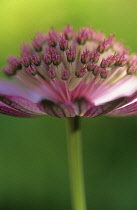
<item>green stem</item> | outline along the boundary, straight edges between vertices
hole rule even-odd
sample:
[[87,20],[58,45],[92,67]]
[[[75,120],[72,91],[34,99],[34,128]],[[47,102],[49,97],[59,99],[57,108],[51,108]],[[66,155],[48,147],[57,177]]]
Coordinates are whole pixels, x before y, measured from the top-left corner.
[[71,189],[72,199],[72,204],[73,210],[86,210],[85,195],[84,189],[83,174],[83,170],[82,151],[81,138],[79,121],[80,119],[79,117],[76,117],[72,118],[67,118],[68,126],[68,150],[69,156],[70,174]]

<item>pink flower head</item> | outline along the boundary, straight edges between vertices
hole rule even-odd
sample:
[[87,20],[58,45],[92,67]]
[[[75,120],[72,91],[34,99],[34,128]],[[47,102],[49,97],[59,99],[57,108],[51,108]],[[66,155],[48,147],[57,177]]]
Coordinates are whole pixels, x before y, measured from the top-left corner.
[[82,28],[76,33],[71,26],[67,26],[63,31],[58,32],[53,30],[46,34],[37,34],[30,45],[26,44],[21,48],[21,52],[19,57],[10,56],[8,59],[8,66],[3,69],[3,71],[11,80],[0,80],[0,113],[16,116],[31,117],[41,115],[49,115],[59,117],[73,117],[77,116],[86,117],[94,117],[107,114],[117,116],[133,115],[137,114],[137,54],[132,54],[130,55],[128,50],[124,48],[122,44],[115,41],[114,34],[107,37],[101,32],[96,32],[91,28]]

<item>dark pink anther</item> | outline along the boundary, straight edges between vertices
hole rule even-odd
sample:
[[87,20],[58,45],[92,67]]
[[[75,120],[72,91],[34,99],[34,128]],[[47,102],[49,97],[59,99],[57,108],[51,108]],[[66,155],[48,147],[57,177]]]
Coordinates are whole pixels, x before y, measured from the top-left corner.
[[135,54],[131,55],[131,56],[128,61],[128,65],[133,65],[137,64],[137,55],[133,55]]
[[21,61],[24,67],[26,67],[26,68],[30,66],[31,63],[29,58],[27,57],[22,57]]
[[90,55],[88,51],[86,49],[86,51],[82,53],[81,57],[81,61],[83,64],[87,64],[85,63],[89,62],[90,58]]
[[39,55],[35,54],[36,55],[32,55],[31,60],[34,65],[38,66],[42,63],[41,62]]
[[122,55],[117,56],[117,60],[115,64],[117,66],[124,66],[127,62],[128,61],[126,57],[124,57],[126,56],[122,54]]
[[37,52],[40,52],[42,49],[42,45],[40,40],[36,39],[34,39],[32,43],[33,46]]
[[93,70],[93,74],[94,76],[98,76],[101,71],[101,68],[100,67],[96,65],[94,69]]
[[71,49],[71,46],[66,52],[66,54],[68,62],[74,62],[76,54],[76,52],[75,51]]
[[33,65],[31,65],[26,69],[27,71],[30,75],[35,76],[37,72],[36,67]]
[[47,72],[48,76],[52,79],[54,79],[56,77],[56,73],[54,68],[51,66]]
[[83,45],[84,45],[88,38],[87,30],[86,29],[82,29],[78,32],[77,39],[78,44]]
[[16,74],[16,70],[11,66],[6,66],[3,70],[4,73],[8,76],[12,76]]
[[101,69],[100,74],[101,78],[105,79],[106,77],[107,79],[107,76],[109,72],[109,71],[105,69]]
[[97,51],[93,51],[95,52],[91,53],[91,57],[90,57],[92,61],[96,63],[97,62],[98,62],[100,55],[101,54]]
[[99,53],[103,53],[105,51],[106,47],[106,46],[105,42],[101,42],[103,43],[100,43],[97,49],[97,50]]
[[88,28],[90,29],[87,29],[87,38],[89,41],[93,39],[94,33],[93,29],[92,28]]
[[53,55],[51,54],[55,54],[56,53],[56,49],[54,47],[48,46],[46,50],[47,53]]
[[133,73],[137,72],[137,66],[132,65],[130,66],[129,66],[127,70],[127,74],[130,75],[135,74]]
[[83,77],[86,73],[87,72],[86,67],[80,67],[76,70],[75,75],[79,78]]
[[57,54],[52,54],[52,61],[54,65],[58,66],[61,62],[61,56]]
[[53,47],[56,47],[57,43],[57,33],[55,31],[51,31],[48,36],[47,38],[48,42],[49,45]]
[[111,35],[108,37],[109,38],[100,43],[97,49],[98,52],[102,53],[106,50],[111,47],[114,41],[114,35]]
[[45,63],[45,64],[50,65],[52,62],[52,58],[50,54],[46,54],[46,56],[45,54],[43,58]]
[[118,56],[119,55],[115,54],[110,56],[105,60],[108,62],[108,67],[115,65],[116,62],[118,58]]
[[7,60],[11,66],[16,70],[18,70],[22,68],[22,66],[21,61],[17,58],[13,56],[10,56],[10,58],[9,56]]
[[61,72],[61,76],[62,80],[68,80],[69,78],[70,73],[66,70],[64,70]]
[[71,40],[73,35],[73,29],[69,24],[64,30],[64,35],[67,40]]
[[30,57],[32,54],[32,47],[28,44],[23,44],[21,47],[21,56],[24,57]]
[[109,61],[106,59],[102,59],[100,66],[103,68],[105,68],[109,66]]
[[63,51],[67,50],[68,46],[68,42],[62,35],[59,42],[60,49]]
[[93,71],[96,65],[91,61],[87,64],[87,70],[89,71]]

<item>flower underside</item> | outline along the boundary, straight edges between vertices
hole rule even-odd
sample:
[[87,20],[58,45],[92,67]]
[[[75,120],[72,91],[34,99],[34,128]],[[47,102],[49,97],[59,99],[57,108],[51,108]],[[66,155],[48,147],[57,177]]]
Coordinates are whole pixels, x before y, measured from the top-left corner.
[[91,28],[82,28],[76,33],[71,26],[67,26],[63,31],[59,32],[52,30],[45,34],[37,34],[32,41],[32,44],[24,44],[21,49],[21,53],[20,57],[11,56],[7,59],[9,64],[3,70],[6,75],[11,78],[11,81],[0,81],[0,112],[9,115],[29,117],[47,114],[58,117],[72,117],[76,116],[91,117],[107,114],[118,116],[131,115],[135,115],[137,112],[137,54],[129,54],[129,50],[123,47],[122,43],[115,41],[114,35],[111,35],[106,38],[103,32],[96,32]]

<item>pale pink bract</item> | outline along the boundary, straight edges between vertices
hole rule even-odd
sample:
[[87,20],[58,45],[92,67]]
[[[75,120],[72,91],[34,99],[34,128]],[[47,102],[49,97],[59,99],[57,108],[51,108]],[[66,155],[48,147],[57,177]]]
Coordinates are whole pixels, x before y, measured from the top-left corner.
[[34,38],[31,44],[24,44],[21,49],[21,53],[19,57],[10,56],[8,59],[8,66],[3,69],[4,72],[10,79],[0,81],[0,113],[14,116],[31,117],[42,115],[49,115],[57,117],[73,117],[77,116],[84,117],[94,117],[102,115],[122,116],[135,115],[137,114],[137,54],[129,54],[129,50],[123,47],[122,43],[116,42],[113,34],[107,37],[101,32],[96,32],[91,28],[82,28],[76,33],[71,26],[67,26],[64,30],[59,32],[52,30],[45,34],[37,34]]

